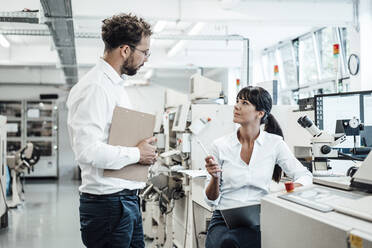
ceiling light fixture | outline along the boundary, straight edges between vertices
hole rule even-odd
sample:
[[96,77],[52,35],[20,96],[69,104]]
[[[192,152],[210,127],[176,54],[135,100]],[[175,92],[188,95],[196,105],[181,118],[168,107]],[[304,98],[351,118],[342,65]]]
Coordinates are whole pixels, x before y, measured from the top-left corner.
[[165,21],[157,21],[157,22],[154,27],[153,32],[155,33],[159,33],[164,30],[167,24],[167,22]]
[[[175,55],[184,48],[187,42],[184,40],[180,40],[168,51],[167,55],[168,57],[172,57]],[[200,33],[205,26],[205,23],[201,22],[198,22],[189,30],[187,34],[190,35],[196,35]]]

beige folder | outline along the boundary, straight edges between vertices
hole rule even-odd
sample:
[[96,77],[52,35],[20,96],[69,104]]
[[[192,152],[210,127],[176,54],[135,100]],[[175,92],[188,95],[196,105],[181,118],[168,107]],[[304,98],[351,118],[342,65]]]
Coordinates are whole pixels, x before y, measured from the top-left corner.
[[[153,136],[153,132],[155,124],[155,116],[150,114],[140,112],[116,106],[114,110],[113,115],[112,122],[110,130],[108,144],[116,146],[134,147],[142,140]],[[104,177],[112,177],[135,181],[146,182],[148,173],[149,165],[133,164],[132,165],[128,165],[118,170],[114,170],[104,169]]]

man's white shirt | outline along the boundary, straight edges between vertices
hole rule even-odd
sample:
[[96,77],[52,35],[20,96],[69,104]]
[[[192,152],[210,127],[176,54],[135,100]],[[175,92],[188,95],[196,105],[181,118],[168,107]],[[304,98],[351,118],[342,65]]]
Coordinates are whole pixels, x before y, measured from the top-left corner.
[[[278,164],[289,177],[294,178],[296,183],[301,183],[303,186],[312,184],[312,175],[294,156],[281,136],[265,132],[261,130],[259,136],[255,141],[253,151],[248,165],[242,160],[240,154],[242,146],[237,137],[237,131],[222,137],[212,143],[211,153],[222,168],[222,178],[219,197],[215,200],[208,199],[204,192],[205,201],[211,206],[219,210],[254,204],[259,204],[262,197],[269,193],[269,189],[275,164]],[[206,187],[212,177],[208,174],[206,182]]]
[[79,189],[82,192],[94,194],[109,194],[118,192],[124,189],[137,189],[145,187],[145,183],[115,178],[103,177],[103,173],[104,169],[119,169],[126,165],[132,164],[138,162],[140,158],[140,153],[138,147],[130,147],[114,146],[107,144],[112,117],[115,106],[128,108],[132,108],[130,101],[124,87],[124,81],[112,67],[101,58],[96,65],[71,89],[67,100],[68,114],[67,124],[70,137],[70,141],[77,162],[81,169],[82,183]]

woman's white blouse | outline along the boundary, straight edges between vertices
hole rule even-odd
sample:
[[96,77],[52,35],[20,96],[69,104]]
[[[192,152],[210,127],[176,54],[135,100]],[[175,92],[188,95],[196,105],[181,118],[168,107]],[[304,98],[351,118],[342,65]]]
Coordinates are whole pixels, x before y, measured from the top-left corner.
[[[242,146],[237,137],[237,131],[213,141],[211,153],[222,168],[222,172],[219,197],[215,201],[209,200],[205,194],[207,204],[219,210],[251,204],[258,204],[263,196],[269,193],[269,189],[275,164],[278,164],[288,176],[294,179],[294,182],[299,183],[305,186],[312,184],[312,175],[294,156],[281,136],[265,132],[261,130],[259,135],[255,142],[249,165],[242,160],[240,154]],[[206,187],[212,177],[208,174],[206,182]]]

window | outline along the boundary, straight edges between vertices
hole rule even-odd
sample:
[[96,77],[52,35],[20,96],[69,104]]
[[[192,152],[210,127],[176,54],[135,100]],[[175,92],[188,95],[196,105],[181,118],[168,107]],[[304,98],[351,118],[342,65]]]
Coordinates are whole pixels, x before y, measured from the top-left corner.
[[319,32],[318,38],[320,46],[320,55],[321,71],[322,79],[327,79],[332,78],[336,76],[335,73],[336,60],[333,55],[333,45],[338,42],[336,42],[335,36],[333,30],[334,29],[329,27],[321,30]]
[[294,58],[296,58],[295,57],[293,53],[292,43],[289,43],[279,48],[279,50],[281,57],[283,66],[282,70],[279,71],[279,73],[284,73],[284,76],[285,86],[283,81],[283,89],[293,89],[298,88],[297,71]]
[[339,29],[340,33],[341,45],[342,53],[344,64],[344,76],[348,76],[349,74],[349,72],[347,68],[347,65],[350,54],[350,43],[348,39],[349,38],[348,35],[347,28],[341,28]]
[[313,39],[311,34],[300,38],[299,43],[299,67],[300,85],[302,85],[310,83],[314,83],[318,81],[318,77],[317,66],[314,49]]
[[277,65],[277,63],[275,55],[275,50],[273,50],[268,53],[268,61],[269,69],[268,67],[269,80],[273,80],[274,78],[274,65]]
[[[266,81],[274,79],[274,65],[279,65],[279,77],[277,77],[280,86],[279,91],[279,100],[282,104],[291,103],[298,98],[309,97],[319,93],[331,93],[339,90],[335,88],[336,70],[336,66],[339,62],[339,70],[338,79],[343,78],[343,91],[347,92],[350,88],[350,82],[344,80],[348,77],[347,62],[350,52],[350,45],[348,39],[350,35],[347,28],[324,27],[316,31],[311,32],[292,40],[281,42],[275,46],[265,49],[262,55],[263,71]],[[337,61],[333,55],[333,44],[339,44],[340,53]]]
[[265,81],[269,81],[270,79],[269,72],[268,68],[269,70],[269,59],[267,53],[262,55],[262,67],[264,78]]
[[275,50],[271,50],[269,51],[265,51],[265,52],[262,56],[263,70],[264,74],[264,78],[266,81],[273,80],[274,78],[274,65],[278,65],[277,60],[275,54]]

